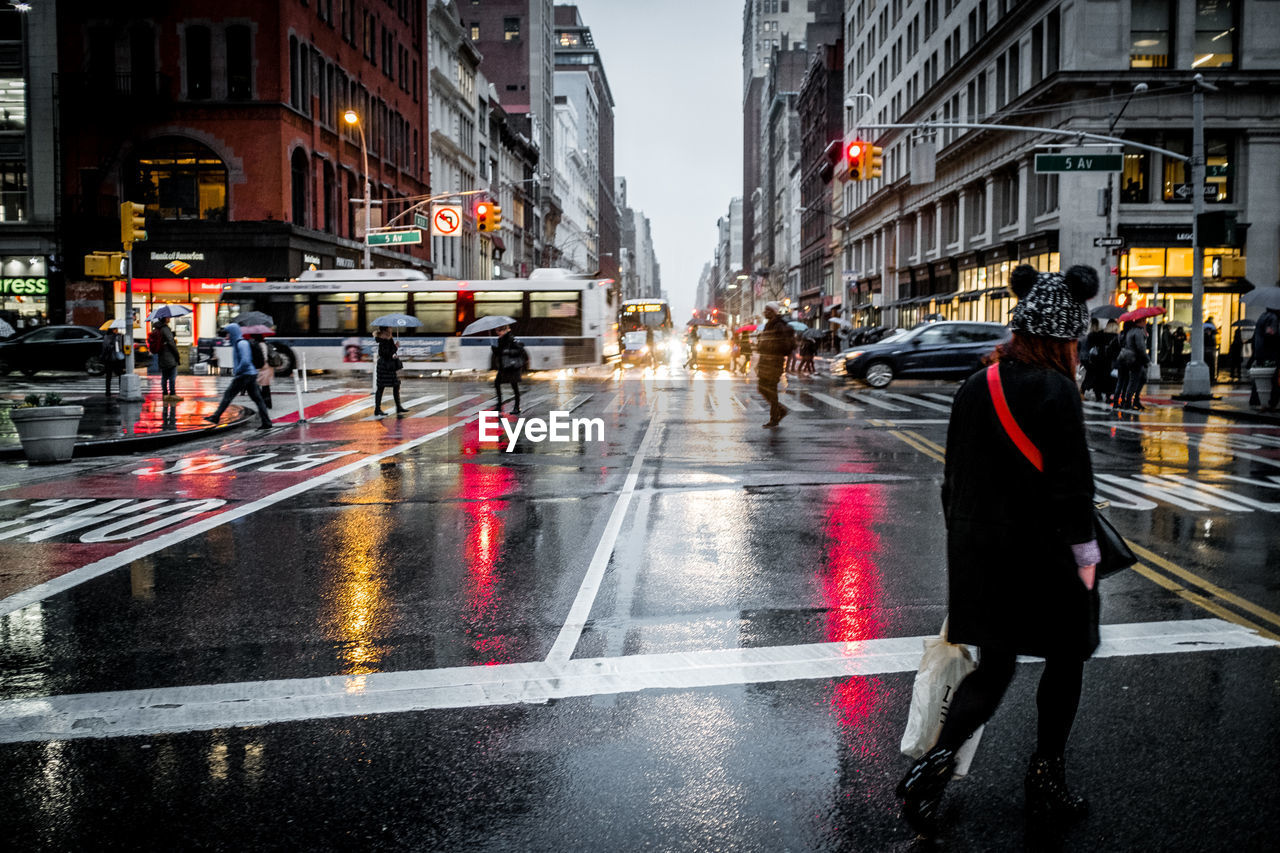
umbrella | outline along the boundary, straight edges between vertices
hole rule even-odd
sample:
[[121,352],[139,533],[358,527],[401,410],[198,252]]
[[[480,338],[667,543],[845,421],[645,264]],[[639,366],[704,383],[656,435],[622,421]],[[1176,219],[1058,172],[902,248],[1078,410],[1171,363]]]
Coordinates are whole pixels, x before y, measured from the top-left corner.
[[242,335],[275,335],[274,329],[264,325],[258,324],[240,327]]
[[0,318],[0,337],[8,337],[15,334],[15,329],[7,322]]
[[104,323],[99,328],[104,331],[111,329],[115,329],[120,331],[124,331],[125,325],[123,318],[118,318]]
[[1165,313],[1165,309],[1157,306],[1145,306],[1133,310],[1120,315],[1119,320],[1123,322],[1128,322],[1161,315]]
[[468,335],[477,334],[490,331],[506,326],[514,325],[516,321],[512,318],[505,316],[495,315],[480,318],[467,326],[463,331],[462,335]]
[[270,327],[277,325],[272,317],[260,311],[243,312],[231,321],[243,326],[250,325],[262,325]]
[[1172,320],[1164,323],[1163,325],[1170,328],[1179,327],[1185,328],[1187,325],[1184,321]]
[[1245,319],[1238,320],[1231,324],[1234,327],[1256,327],[1256,319]]
[[160,319],[185,316],[192,313],[191,309],[181,305],[172,305],[166,304],[157,307],[149,314],[147,318],[149,322],[154,322]]
[[792,320],[787,323],[794,330],[800,332],[807,330],[809,327],[804,323],[796,320]]
[[1244,304],[1252,306],[1260,305],[1265,308],[1272,309],[1280,309],[1280,286],[1270,285],[1256,288],[1240,297],[1240,301]]
[[1107,320],[1119,318],[1126,310],[1121,306],[1109,304],[1093,309],[1090,314],[1092,318],[1105,319]]
[[400,313],[391,314],[380,316],[371,321],[370,325],[374,327],[391,327],[395,328],[418,327],[423,325],[419,319],[413,316]]
[[850,321],[840,318],[832,317],[828,319],[829,324],[835,325],[843,329],[849,329],[853,327]]
[[825,333],[816,329],[807,329],[801,333],[801,336],[806,339],[816,340],[825,337]]
[[745,324],[734,330],[738,333],[747,332],[753,332],[757,330],[757,324]]

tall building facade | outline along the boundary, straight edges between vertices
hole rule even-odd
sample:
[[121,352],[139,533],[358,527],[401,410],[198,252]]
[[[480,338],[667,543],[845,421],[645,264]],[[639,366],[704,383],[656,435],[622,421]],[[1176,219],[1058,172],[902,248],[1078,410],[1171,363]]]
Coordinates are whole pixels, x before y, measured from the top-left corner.
[[[215,7],[192,0],[134,6],[67,0],[58,4],[57,110],[62,251],[67,267],[68,321],[90,323],[123,309],[122,284],[87,282],[79,274],[84,253],[119,248],[118,204],[126,200],[146,205],[148,240],[135,246],[133,258],[135,305],[145,311],[152,301],[178,301],[193,308],[192,320],[174,323],[181,345],[215,333],[216,303],[223,282],[237,278],[288,279],[309,268],[355,268],[363,262],[357,223],[362,224],[367,176],[373,204],[392,215],[404,206],[399,200],[429,193],[425,4],[358,4],[350,0],[266,3],[224,0]],[[357,331],[359,319],[336,302],[304,318],[312,332],[338,334]],[[375,266],[431,268],[427,245],[370,251]],[[349,109],[360,119],[354,126],[343,119]]]
[[[886,151],[883,179],[846,184],[842,200],[848,214],[844,264],[858,275],[850,291],[856,322],[908,325],[928,315],[1004,322],[1013,303],[1005,287],[1011,267],[1025,261],[1044,271],[1082,262],[1099,268],[1106,299],[1126,305],[1159,304],[1173,321],[1191,320],[1191,193],[1203,192],[1206,210],[1235,213],[1241,225],[1233,239],[1215,238],[1207,247],[1204,311],[1224,329],[1245,313],[1238,296],[1253,283],[1275,283],[1280,254],[1280,105],[1272,85],[1280,60],[1266,17],[1274,4],[1265,0],[1093,0],[1089,3],[976,0],[877,3],[853,0],[846,5],[845,61],[849,94],[858,101],[846,131],[872,140]],[[1036,153],[1097,153],[1110,150],[1123,155],[1121,173],[1036,171]],[[1205,185],[1193,188],[1184,156],[1192,153],[1192,76],[1199,73],[1219,90],[1204,95]],[[904,129],[873,126],[931,121],[1032,126],[1061,134],[941,127],[926,137]],[[1156,148],[1063,148],[1077,131],[1111,135]],[[1213,277],[1212,257],[1246,255],[1247,279],[1234,263],[1218,266],[1233,273]],[[1123,239],[1118,250],[1095,245],[1101,237]]]
[[0,10],[0,273],[0,317],[17,331],[61,319],[65,312],[65,258],[57,228],[58,212],[54,84],[57,68],[57,6],[53,3],[40,3],[21,10],[10,5]]

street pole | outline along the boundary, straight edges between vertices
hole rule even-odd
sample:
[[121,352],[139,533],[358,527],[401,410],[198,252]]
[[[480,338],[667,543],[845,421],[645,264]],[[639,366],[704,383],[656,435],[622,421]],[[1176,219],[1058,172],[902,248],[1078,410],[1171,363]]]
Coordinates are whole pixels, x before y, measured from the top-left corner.
[[[124,372],[119,381],[119,399],[123,401],[138,402],[143,399],[140,379],[135,373],[133,322],[132,280],[133,266],[132,257],[133,249],[131,243],[127,248],[126,256],[127,260],[124,320],[125,324],[124,337],[125,359]],[[107,369],[111,369],[108,364]]]
[[1192,272],[1192,286],[1191,359],[1186,368],[1180,399],[1209,399],[1211,395],[1211,380],[1208,367],[1204,360],[1203,298],[1204,294],[1203,269],[1204,253],[1200,238],[1199,218],[1203,210],[1203,187],[1205,180],[1204,135],[1204,90],[1217,91],[1216,87],[1206,83],[1199,73],[1193,79],[1193,137],[1191,166],[1192,202],[1193,215],[1192,226],[1193,265]]

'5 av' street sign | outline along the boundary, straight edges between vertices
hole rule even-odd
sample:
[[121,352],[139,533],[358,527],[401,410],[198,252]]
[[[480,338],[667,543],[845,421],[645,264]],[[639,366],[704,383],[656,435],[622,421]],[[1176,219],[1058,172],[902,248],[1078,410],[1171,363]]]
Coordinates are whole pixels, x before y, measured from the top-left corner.
[[1073,172],[1120,172],[1123,168],[1123,154],[1035,154],[1034,173],[1039,174]]

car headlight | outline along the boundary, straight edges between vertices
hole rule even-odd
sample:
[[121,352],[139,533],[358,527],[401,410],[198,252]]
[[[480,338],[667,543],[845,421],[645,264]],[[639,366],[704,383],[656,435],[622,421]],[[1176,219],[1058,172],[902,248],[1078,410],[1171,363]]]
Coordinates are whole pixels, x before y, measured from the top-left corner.
[[847,360],[855,360],[861,357],[864,353],[864,351],[856,350],[848,353]]
[[718,348],[718,352],[722,354],[726,354],[730,352],[730,346],[727,344],[721,344]]
[[647,354],[649,351],[648,345],[641,347],[640,352],[642,354]]

